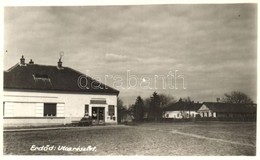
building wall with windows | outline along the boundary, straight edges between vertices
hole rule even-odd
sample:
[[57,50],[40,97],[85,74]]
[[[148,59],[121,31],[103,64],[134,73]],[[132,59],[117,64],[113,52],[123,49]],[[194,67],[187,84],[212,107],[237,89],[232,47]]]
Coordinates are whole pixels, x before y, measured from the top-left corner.
[[215,112],[210,109],[209,109],[204,103],[198,111],[200,115],[200,117],[211,117],[215,118],[216,116],[216,112]]
[[73,121],[77,121],[90,116],[95,124],[117,124],[117,98],[119,91],[104,84],[80,72],[69,67],[63,66],[60,58],[56,65],[47,65],[35,64],[31,59],[29,63],[25,63],[25,58],[23,55],[18,63],[6,71],[4,71],[3,115],[4,119],[4,126],[18,126],[51,125],[72,123]]
[[250,119],[254,120],[256,117],[256,105],[252,104],[232,104],[228,103],[210,102],[204,102],[204,103],[198,111],[198,112],[202,118],[208,118],[227,119],[238,119],[236,120],[242,119],[240,120],[246,119]]
[[171,118],[178,119],[189,118],[193,118],[197,116],[195,115],[199,114],[195,111],[165,111],[164,116],[164,118]]
[[4,106],[3,110],[4,122],[4,127],[13,126],[25,126],[48,125],[66,124],[75,121],[79,121],[83,116],[87,114],[92,117],[92,110],[98,108],[104,109],[104,123],[109,124],[117,124],[117,95],[109,94],[94,94],[67,92],[66,93],[60,92],[53,93],[51,92],[42,92],[14,90],[4,90],[3,97]]

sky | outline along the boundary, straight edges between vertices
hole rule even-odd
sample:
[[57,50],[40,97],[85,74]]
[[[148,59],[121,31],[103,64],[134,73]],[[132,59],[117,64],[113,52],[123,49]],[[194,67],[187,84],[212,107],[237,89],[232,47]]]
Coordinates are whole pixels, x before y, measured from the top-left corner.
[[[240,91],[245,93],[256,102],[257,84],[257,4],[175,4],[167,5],[97,6],[35,7],[5,7],[4,12],[4,57],[4,69],[6,70],[19,62],[20,56],[24,55],[27,63],[31,59],[37,64],[56,65],[61,51],[65,52],[62,60],[64,65],[75,69],[89,75],[102,82],[121,91],[119,97],[123,100],[125,105],[133,104],[137,96],[148,98],[154,91],[173,96],[177,99],[188,96],[195,101],[216,101],[216,98],[221,97],[226,93],[233,91]],[[165,81],[159,78],[164,77]]]

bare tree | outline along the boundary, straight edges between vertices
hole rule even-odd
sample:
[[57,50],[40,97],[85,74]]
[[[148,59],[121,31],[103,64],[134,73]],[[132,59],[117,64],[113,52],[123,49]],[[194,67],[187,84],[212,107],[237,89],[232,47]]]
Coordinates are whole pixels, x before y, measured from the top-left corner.
[[232,91],[234,92],[229,93],[231,94],[225,93],[223,99],[222,97],[222,102],[227,103],[242,104],[252,104],[253,102],[251,98],[247,95],[244,93],[237,91]]

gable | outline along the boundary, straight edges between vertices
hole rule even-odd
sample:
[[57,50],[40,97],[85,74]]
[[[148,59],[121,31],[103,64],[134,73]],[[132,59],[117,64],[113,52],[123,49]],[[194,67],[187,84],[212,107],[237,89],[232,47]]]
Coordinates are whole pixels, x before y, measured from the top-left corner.
[[204,104],[203,104],[198,111],[212,111]]

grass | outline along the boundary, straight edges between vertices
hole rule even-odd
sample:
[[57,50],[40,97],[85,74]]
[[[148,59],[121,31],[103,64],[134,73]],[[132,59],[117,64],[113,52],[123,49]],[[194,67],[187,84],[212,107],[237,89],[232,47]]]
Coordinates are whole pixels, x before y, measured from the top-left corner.
[[[94,155],[164,155],[173,156],[177,155],[181,156],[212,155],[248,155],[252,156],[256,154],[256,150],[255,146],[256,140],[256,123],[232,123],[214,122],[208,123],[202,122],[204,123],[151,123],[134,126],[113,126],[70,128],[66,129],[38,131],[12,132],[4,132],[4,154],[11,155]],[[71,152],[63,151],[50,151],[46,152],[42,151],[29,151],[32,145],[42,146],[43,145],[47,145],[75,147],[82,146],[80,147],[96,146],[96,151]],[[178,134],[175,133],[176,130]]]

